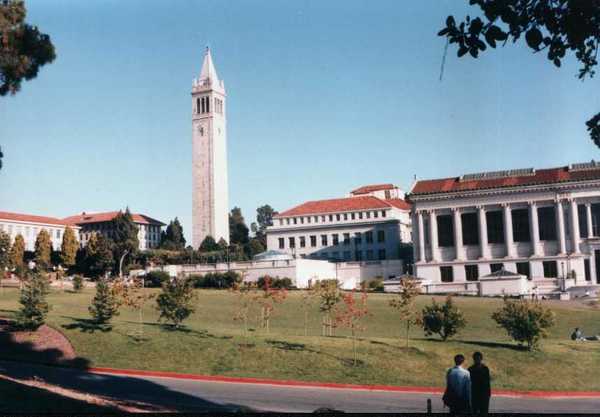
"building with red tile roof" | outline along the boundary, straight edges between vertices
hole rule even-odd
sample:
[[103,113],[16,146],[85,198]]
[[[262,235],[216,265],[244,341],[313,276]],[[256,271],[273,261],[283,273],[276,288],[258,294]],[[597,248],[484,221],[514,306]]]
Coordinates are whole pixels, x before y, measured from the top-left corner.
[[[600,163],[592,161],[553,168],[535,169],[531,168],[484,172],[453,177],[416,181],[406,198],[412,205],[414,230],[413,237],[417,275],[430,281],[432,292],[481,292],[484,284],[499,277],[496,273],[501,270],[529,278],[525,292],[543,291],[556,296],[567,287],[600,284]],[[508,287],[505,293],[512,293]]]
[[[77,225],[80,229],[80,241],[83,246],[85,245],[93,233],[101,233],[111,238],[112,233],[112,221],[121,211],[110,211],[112,212],[90,213],[85,212],[62,219],[66,224]],[[132,213],[131,217],[138,228],[139,250],[157,248],[160,242],[161,229],[165,224],[144,214]]]
[[[25,239],[25,249],[32,252],[35,246],[35,242],[40,231],[45,229],[50,235],[53,247],[56,251],[60,249],[65,228],[71,224],[60,219],[52,217],[19,213],[0,211],[0,230],[8,233],[11,238],[11,243],[19,233]],[[75,225],[71,225],[77,234],[79,227]]]

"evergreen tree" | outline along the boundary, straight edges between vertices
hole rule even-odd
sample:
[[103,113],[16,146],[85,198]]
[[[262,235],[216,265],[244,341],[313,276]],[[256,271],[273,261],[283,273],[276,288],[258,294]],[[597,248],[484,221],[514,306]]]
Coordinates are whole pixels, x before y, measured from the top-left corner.
[[46,299],[49,289],[49,284],[46,276],[40,273],[32,273],[25,282],[22,289],[19,302],[22,306],[16,316],[16,322],[18,327],[27,330],[35,330],[44,324],[48,312],[50,307]]
[[278,213],[269,205],[267,204],[257,208],[257,224],[254,231],[257,239],[259,239],[263,246],[263,247],[267,247],[266,236],[266,231],[267,227],[273,225],[273,216]]
[[186,241],[184,237],[182,225],[180,223],[177,217],[172,221],[170,222],[165,231],[161,232],[161,241],[160,246],[162,249],[173,250],[184,250]]
[[63,236],[60,255],[60,261],[65,267],[69,268],[75,265],[77,252],[79,245],[75,234],[73,229],[67,226],[64,231]]
[[52,245],[50,235],[46,229],[42,229],[38,234],[35,244],[35,255],[34,259],[38,268],[43,269],[47,269],[50,267],[51,263]]
[[229,217],[230,239],[230,244],[239,244],[244,245],[248,243],[249,239],[249,230],[245,223],[245,220],[239,207],[234,207],[231,211]]
[[261,253],[265,251],[265,248],[261,242],[258,238],[252,238],[246,246],[246,252],[248,257],[251,258],[255,255]]
[[112,269],[114,265],[114,259],[110,241],[101,234],[93,233],[88,242],[84,250],[84,258],[85,272],[94,278],[104,274]]
[[106,278],[100,278],[96,284],[96,293],[88,310],[94,321],[98,324],[106,324],[115,316],[119,314],[118,310],[119,306],[116,298]]
[[213,237],[209,235],[207,235],[200,245],[199,250],[201,252],[209,252],[218,251],[220,248]]
[[17,234],[13,242],[10,252],[10,267],[15,269],[15,271],[19,276],[23,276],[25,271],[24,255],[25,251],[25,243],[24,239],[21,234]]
[[129,255],[130,259],[139,250],[138,228],[134,222],[128,207],[125,212],[120,212],[112,221],[112,231],[111,238],[113,242],[114,260],[118,269],[119,275],[121,275],[121,262],[125,260]]
[[163,321],[171,322],[175,328],[179,328],[182,322],[194,312],[194,305],[196,298],[194,291],[194,282],[192,279],[179,278],[163,282],[162,288],[162,292],[157,298],[157,308],[160,313],[159,321]]
[[11,263],[10,258],[11,244],[11,240],[9,235],[3,231],[0,231],[0,274],[4,274],[5,268],[9,268]]

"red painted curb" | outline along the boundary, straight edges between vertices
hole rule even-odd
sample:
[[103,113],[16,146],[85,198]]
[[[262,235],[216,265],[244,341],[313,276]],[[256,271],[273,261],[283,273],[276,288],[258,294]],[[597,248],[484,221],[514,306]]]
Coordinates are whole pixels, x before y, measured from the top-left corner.
[[[266,379],[245,377],[235,377],[188,374],[164,371],[151,371],[94,367],[86,370],[93,373],[133,376],[144,376],[216,382],[254,384],[312,388],[319,388],[342,389],[409,393],[442,394],[445,389],[438,387],[433,387],[374,385],[369,385],[334,383],[316,382],[289,380]],[[506,390],[494,390],[492,395],[499,396],[545,398],[563,398],[567,397],[574,398],[600,398],[600,391],[528,391]]]

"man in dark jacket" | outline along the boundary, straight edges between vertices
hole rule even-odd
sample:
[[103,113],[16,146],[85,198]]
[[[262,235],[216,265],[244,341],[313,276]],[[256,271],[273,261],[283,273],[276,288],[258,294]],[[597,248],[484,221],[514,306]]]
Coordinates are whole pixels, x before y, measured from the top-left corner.
[[468,369],[470,374],[471,382],[471,398],[472,412],[475,414],[484,415],[488,414],[491,392],[490,375],[489,368],[483,364],[483,356],[481,352],[475,352],[473,355],[474,364]]

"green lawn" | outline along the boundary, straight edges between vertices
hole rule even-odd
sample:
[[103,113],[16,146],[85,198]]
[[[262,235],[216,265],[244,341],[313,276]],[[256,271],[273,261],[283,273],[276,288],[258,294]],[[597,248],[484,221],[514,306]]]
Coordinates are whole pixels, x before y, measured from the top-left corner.
[[[64,333],[72,343],[77,353],[95,366],[175,371],[191,373],[369,384],[440,386],[444,383],[444,370],[451,365],[453,354],[462,353],[468,356],[475,350],[482,351],[492,371],[495,388],[559,390],[600,390],[600,342],[574,343],[568,337],[575,326],[582,327],[589,334],[600,334],[600,310],[573,303],[547,302],[557,314],[557,324],[538,352],[530,352],[514,349],[514,344],[490,318],[490,314],[502,304],[501,300],[456,297],[456,303],[468,319],[468,327],[452,340],[444,343],[434,339],[426,339],[418,328],[413,331],[409,349],[405,349],[401,327],[388,306],[389,294],[369,294],[370,315],[366,321],[367,330],[360,335],[359,352],[362,365],[351,366],[352,344],[345,331],[338,331],[338,337],[320,337],[320,316],[315,305],[309,317],[309,336],[304,337],[304,318],[300,302],[300,292],[290,292],[287,300],[278,308],[272,321],[270,334],[254,331],[250,333],[247,347],[240,325],[232,320],[238,300],[230,292],[200,290],[196,313],[186,323],[186,330],[172,331],[156,324],[158,316],[151,301],[144,312],[143,338],[138,336],[138,313],[124,308],[114,322],[113,331],[103,332],[92,328],[80,320],[89,318],[87,310],[93,292],[89,290],[81,294],[53,291],[49,297],[52,308],[48,324]],[[18,307],[16,289],[5,289],[0,296],[0,315],[10,316]],[[418,298],[418,306],[430,302],[430,296]]]

